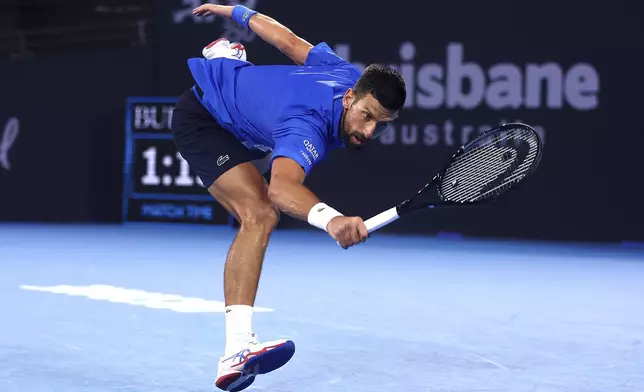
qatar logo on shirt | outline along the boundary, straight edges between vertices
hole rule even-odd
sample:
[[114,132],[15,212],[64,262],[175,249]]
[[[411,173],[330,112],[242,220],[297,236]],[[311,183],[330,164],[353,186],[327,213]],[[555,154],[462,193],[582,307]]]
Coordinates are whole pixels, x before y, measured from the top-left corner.
[[316,149],[313,145],[309,140],[304,140],[304,145],[309,153],[311,154],[314,160],[317,160],[319,156],[319,155]]

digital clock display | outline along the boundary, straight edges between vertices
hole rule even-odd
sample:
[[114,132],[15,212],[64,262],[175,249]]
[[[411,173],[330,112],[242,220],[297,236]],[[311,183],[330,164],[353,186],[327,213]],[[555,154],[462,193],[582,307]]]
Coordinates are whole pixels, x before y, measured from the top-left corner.
[[173,193],[184,194],[191,194],[209,196],[204,188],[200,178],[190,170],[188,163],[177,150],[171,139],[135,139],[133,151],[136,159],[143,160],[140,164],[134,165],[134,175],[138,180],[135,184],[135,192],[140,193],[152,192],[157,193],[166,193],[171,188]]
[[225,209],[216,202],[204,187],[199,177],[191,170],[187,161],[181,156],[171,137],[170,126],[176,98],[131,98],[127,100],[125,129],[126,139],[124,170],[123,221],[195,222],[232,225],[232,219]]

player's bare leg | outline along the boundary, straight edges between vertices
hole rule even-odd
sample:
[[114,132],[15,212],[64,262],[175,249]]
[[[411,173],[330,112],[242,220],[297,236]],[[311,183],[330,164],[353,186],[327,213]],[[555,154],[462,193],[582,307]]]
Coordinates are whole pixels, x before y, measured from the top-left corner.
[[265,253],[271,234],[279,220],[279,211],[270,201],[267,194],[268,185],[253,163],[247,162],[230,169],[216,180],[209,188],[209,192],[239,221],[240,227],[227,255],[224,276],[224,289],[226,309],[226,347],[223,362],[233,362],[220,367],[217,387],[228,390],[241,390],[251,384],[254,373],[265,373],[280,367],[288,361],[293,354],[294,346],[292,342],[284,340],[259,344],[252,330],[252,314],[258,288]]
[[237,166],[223,174],[214,184],[210,186],[209,191],[240,223],[240,228],[227,256],[224,279],[225,300],[226,306],[233,305],[254,305],[265,252],[272,232],[278,222],[280,212],[272,204],[268,198],[267,193],[268,186],[263,178],[252,164],[248,162]]

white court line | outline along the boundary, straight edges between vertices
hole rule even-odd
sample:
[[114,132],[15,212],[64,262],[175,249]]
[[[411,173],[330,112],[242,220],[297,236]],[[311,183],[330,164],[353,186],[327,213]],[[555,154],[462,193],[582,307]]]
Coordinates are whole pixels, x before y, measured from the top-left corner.
[[472,353],[470,354],[478,358],[483,361],[491,364],[501,369],[510,371],[510,369],[492,360],[485,357],[481,356],[477,354]]
[[[215,301],[192,297],[186,297],[179,295],[124,288],[108,285],[92,284],[94,285],[82,286],[63,285],[49,286],[20,285],[20,288],[25,290],[45,292],[73,296],[85,297],[90,299],[146,307],[156,309],[164,309],[184,313],[223,313],[225,310],[225,303],[221,301]],[[255,307],[254,312],[271,312],[275,309],[259,307]]]

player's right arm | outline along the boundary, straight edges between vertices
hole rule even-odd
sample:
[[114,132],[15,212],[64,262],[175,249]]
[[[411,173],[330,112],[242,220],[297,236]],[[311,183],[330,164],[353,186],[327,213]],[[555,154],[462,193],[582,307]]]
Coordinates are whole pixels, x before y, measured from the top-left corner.
[[212,4],[205,4],[194,9],[193,14],[201,16],[214,14],[234,19],[238,23],[248,27],[266,42],[274,46],[298,65],[303,65],[306,61],[308,55],[313,46],[308,42],[295,34],[289,29],[272,18],[268,16],[241,6],[227,6]]
[[271,170],[271,177],[268,194],[270,199],[281,211],[294,218],[306,221],[312,225],[326,231],[345,249],[366,240],[368,232],[364,223],[360,217],[346,217],[331,207],[322,202],[314,193],[303,184],[307,174],[314,163],[324,155],[324,146],[322,140],[311,134],[301,136],[290,132],[287,134],[279,137],[273,155]]
[[268,195],[271,200],[281,211],[297,219],[307,221],[312,225],[324,230],[345,249],[367,240],[368,232],[364,223],[360,217],[345,217],[326,204],[322,203],[318,197],[303,184],[306,174],[298,162],[286,157],[278,157],[273,162],[271,173],[271,178]]

